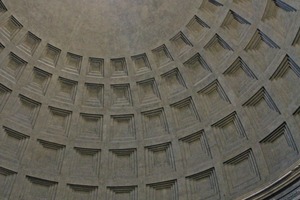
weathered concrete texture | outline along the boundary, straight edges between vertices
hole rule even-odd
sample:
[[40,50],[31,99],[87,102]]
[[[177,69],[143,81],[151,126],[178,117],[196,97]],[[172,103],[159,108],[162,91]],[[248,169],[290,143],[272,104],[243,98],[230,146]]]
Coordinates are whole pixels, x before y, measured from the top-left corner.
[[138,200],[253,199],[275,198],[287,199],[299,196],[298,191],[300,134],[300,28],[300,2],[296,0],[131,0],[124,1],[110,0],[95,1],[46,0],[1,0],[0,6],[0,199],[38,200],[43,199],[71,200],[76,199]]

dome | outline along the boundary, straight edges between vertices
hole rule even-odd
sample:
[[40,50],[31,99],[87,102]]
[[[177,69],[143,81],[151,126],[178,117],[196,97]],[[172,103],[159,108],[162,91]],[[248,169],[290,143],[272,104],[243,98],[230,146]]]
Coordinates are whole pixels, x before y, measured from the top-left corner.
[[299,199],[300,154],[300,89],[300,2],[296,0],[93,0],[86,1],[50,0],[0,0],[0,199],[17,200],[87,200],[201,200],[264,199]]

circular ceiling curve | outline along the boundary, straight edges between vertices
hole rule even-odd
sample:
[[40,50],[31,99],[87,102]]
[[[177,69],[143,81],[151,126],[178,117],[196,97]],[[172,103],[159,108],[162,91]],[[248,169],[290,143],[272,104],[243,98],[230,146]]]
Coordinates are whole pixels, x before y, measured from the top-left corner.
[[42,0],[40,1],[28,0],[22,3],[18,0],[4,1],[6,6],[23,25],[41,38],[46,39],[54,43],[58,46],[80,54],[87,52],[104,56],[115,55],[124,55],[129,53],[136,54],[159,45],[164,40],[173,34],[192,17],[201,1],[199,0],[188,0],[184,1],[176,0],[128,0],[124,1],[120,0],[99,0],[79,1],[73,1],[69,0],[65,1],[56,0],[50,1]]

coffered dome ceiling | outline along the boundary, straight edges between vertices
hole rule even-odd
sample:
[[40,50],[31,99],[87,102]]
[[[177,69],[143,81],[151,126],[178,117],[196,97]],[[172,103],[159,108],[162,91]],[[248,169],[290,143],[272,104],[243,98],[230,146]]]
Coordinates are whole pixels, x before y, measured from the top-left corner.
[[137,200],[292,199],[299,199],[300,101],[300,13],[300,2],[296,0],[116,0],[88,0],[84,1],[66,0],[1,0],[0,5],[0,199],[21,200],[71,200],[76,199]]

